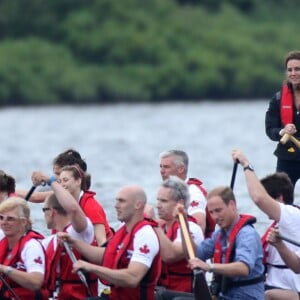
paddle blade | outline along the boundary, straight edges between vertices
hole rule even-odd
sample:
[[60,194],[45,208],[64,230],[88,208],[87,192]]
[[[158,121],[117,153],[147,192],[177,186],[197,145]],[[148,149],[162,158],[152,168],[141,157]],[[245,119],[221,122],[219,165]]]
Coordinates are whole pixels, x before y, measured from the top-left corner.
[[199,269],[195,269],[194,272],[194,279],[193,283],[194,299],[197,300],[212,300],[212,296],[211,296],[209,288],[203,271]]

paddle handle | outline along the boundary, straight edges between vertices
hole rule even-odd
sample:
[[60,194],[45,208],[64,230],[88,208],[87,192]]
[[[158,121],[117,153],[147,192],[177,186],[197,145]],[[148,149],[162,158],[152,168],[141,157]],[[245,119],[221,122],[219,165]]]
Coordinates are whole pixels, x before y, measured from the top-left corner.
[[282,144],[286,144],[288,142],[290,135],[286,133],[281,137],[280,141]]
[[[208,299],[212,299],[210,293],[203,270],[199,269],[201,268],[199,268],[193,269],[194,280],[193,283],[194,298],[195,300]],[[189,232],[186,218],[184,217],[183,213],[179,212],[178,215],[180,225],[183,237],[185,241],[186,246],[188,253],[189,259],[191,259],[195,258],[195,253],[192,242],[190,233]]]
[[236,176],[237,170],[237,169],[239,162],[237,159],[234,163],[232,174],[230,185],[230,187],[233,191]]
[[[69,243],[65,241],[63,241],[63,244],[66,251],[73,264],[77,261],[77,259],[74,253],[71,249]],[[91,295],[91,292],[85,276],[82,270],[78,270],[77,273],[80,279],[86,287],[89,295]]]
[[296,241],[281,235],[282,234],[278,234],[277,238],[278,236],[278,238],[294,245],[300,247],[300,243]]
[[5,279],[1,273],[0,276],[0,281],[2,281],[5,286],[11,294],[14,297],[9,299],[12,299],[21,300],[19,296],[17,295],[13,289]]
[[292,135],[285,133],[280,140],[280,141],[282,144],[286,144],[289,140],[295,144],[299,149],[300,147],[300,141],[297,139]]
[[[33,193],[37,187],[37,185],[33,185],[30,189],[26,195],[24,199],[27,201],[29,201],[30,198]],[[44,186],[46,185],[46,182],[42,182],[41,185]]]
[[291,134],[289,138],[299,149],[300,147],[300,141],[293,136]]
[[27,201],[29,201],[30,198],[34,191],[35,191],[36,187],[37,186],[33,185],[26,195],[24,199]]
[[188,254],[189,258],[191,259],[195,258],[195,254],[191,239],[191,236],[190,236],[186,220],[183,214],[184,213],[178,213],[178,215],[179,221],[183,236],[183,238],[185,241]]

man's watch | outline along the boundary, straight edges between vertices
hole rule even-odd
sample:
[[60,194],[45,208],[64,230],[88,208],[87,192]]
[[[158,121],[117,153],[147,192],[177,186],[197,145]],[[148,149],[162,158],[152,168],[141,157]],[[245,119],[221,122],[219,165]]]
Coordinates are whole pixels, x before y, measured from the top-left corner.
[[250,164],[248,164],[248,165],[244,167],[244,171],[248,170],[254,172],[254,169],[252,165]]

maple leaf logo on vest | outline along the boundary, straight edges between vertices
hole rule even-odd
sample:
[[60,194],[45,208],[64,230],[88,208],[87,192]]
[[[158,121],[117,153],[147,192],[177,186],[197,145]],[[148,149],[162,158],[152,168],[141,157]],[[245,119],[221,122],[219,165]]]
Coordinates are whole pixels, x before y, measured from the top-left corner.
[[190,204],[193,208],[194,207],[198,206],[199,203],[197,201],[193,200]]
[[42,260],[40,256],[34,259],[34,261],[35,263],[42,264]]
[[145,244],[144,246],[139,248],[139,250],[141,253],[145,253],[146,254],[150,252],[150,251],[147,245]]

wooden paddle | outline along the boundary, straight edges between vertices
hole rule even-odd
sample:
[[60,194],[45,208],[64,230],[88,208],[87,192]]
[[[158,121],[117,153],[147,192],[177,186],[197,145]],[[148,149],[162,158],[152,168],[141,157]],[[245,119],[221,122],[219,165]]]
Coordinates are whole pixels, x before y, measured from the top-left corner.
[[299,149],[300,147],[300,141],[297,139],[292,135],[285,133],[280,140],[280,141],[282,144],[286,144],[289,140],[295,144]]
[[[197,300],[210,300],[212,299],[209,288],[207,284],[205,276],[203,270],[199,269],[195,269],[193,270],[194,278],[193,285],[194,299]],[[188,229],[187,222],[183,214],[184,213],[179,212],[178,215],[180,225],[183,237],[184,240],[187,248],[189,259],[191,259],[195,258],[195,254],[190,234]]]

